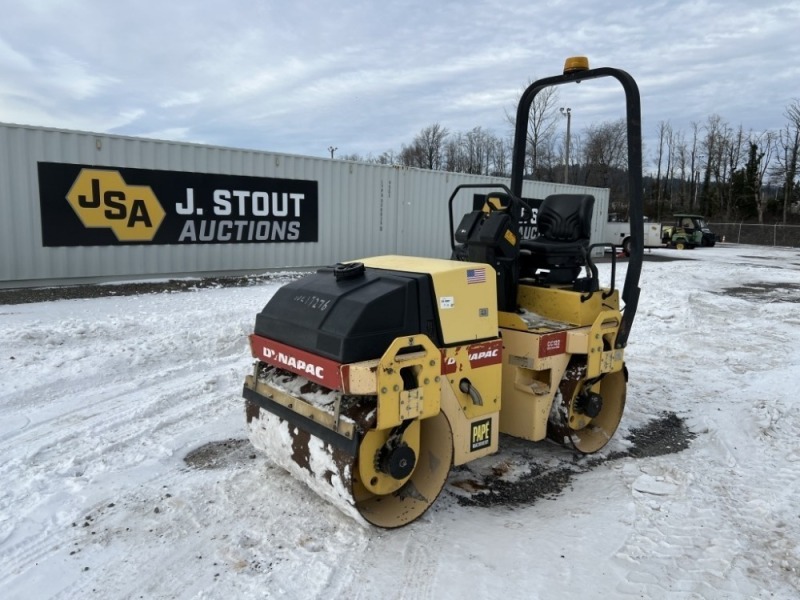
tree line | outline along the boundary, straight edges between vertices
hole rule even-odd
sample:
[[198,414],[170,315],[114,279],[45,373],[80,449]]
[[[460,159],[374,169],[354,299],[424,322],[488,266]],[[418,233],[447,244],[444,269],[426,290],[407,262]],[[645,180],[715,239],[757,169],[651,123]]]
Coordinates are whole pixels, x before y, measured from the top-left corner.
[[[654,148],[644,148],[645,173],[644,180],[645,214],[655,220],[667,218],[674,212],[698,212],[713,220],[759,222],[800,222],[800,187],[798,180],[798,164],[800,160],[800,100],[794,100],[784,109],[785,125],[777,131],[756,132],[732,125],[715,113],[702,122],[693,122],[689,131],[676,130],[668,121],[658,122]],[[525,177],[543,181],[610,188],[610,210],[625,215],[628,208],[626,123],[624,119],[602,122],[571,133],[567,144],[564,109],[560,107],[557,88],[548,88],[537,94],[531,109],[527,139]],[[513,135],[500,136],[481,127],[462,132],[452,132],[437,122],[420,130],[409,143],[375,156],[344,155],[337,158],[409,167],[496,176],[510,176]],[[505,116],[513,132],[514,114],[507,110]]]

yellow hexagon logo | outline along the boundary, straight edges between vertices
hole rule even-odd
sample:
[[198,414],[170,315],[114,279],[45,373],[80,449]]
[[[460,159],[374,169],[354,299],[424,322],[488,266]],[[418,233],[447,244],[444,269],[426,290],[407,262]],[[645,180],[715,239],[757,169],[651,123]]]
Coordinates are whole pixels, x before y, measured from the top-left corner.
[[138,185],[127,185],[119,171],[83,168],[79,174],[69,191],[66,198],[84,226],[88,228],[110,228],[119,242],[141,242],[152,241],[165,216],[165,212],[150,186]]

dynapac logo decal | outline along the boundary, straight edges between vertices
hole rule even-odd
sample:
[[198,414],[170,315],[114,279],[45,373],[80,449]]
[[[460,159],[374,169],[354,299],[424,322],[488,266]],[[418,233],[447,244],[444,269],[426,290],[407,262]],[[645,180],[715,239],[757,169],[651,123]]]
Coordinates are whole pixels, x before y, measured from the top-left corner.
[[136,244],[261,243],[268,242],[315,242],[318,238],[318,187],[316,181],[125,168],[108,168],[80,165],[39,162],[38,169],[43,240],[44,246],[74,246]]
[[255,334],[250,336],[251,348],[254,357],[264,362],[305,377],[310,380],[332,389],[342,389],[339,372],[340,364],[336,362]]
[[289,354],[264,347],[260,358],[268,362],[286,367],[291,370],[299,372],[320,379],[324,379],[325,375],[325,371],[324,367]]
[[150,186],[128,185],[118,171],[91,169],[82,169],[66,197],[68,202],[84,226],[88,228],[109,228],[119,242],[144,242],[152,240],[164,218],[165,212]]
[[[469,362],[470,368],[478,368],[491,365],[498,364],[502,361],[502,340],[494,340],[471,345],[466,348],[467,357]],[[447,351],[442,349],[442,374],[450,374],[458,371],[458,354],[464,347],[456,349],[455,355],[447,356]]]
[[493,340],[493,341],[476,344],[469,346],[469,360],[471,368],[476,368],[500,363],[502,359],[502,340]]

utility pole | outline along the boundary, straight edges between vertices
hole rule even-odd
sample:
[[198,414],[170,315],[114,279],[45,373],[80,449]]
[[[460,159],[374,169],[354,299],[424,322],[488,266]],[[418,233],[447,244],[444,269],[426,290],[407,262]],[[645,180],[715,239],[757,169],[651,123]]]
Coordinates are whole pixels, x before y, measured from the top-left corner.
[[330,151],[331,159],[335,158],[334,157],[334,153],[337,149],[338,151],[338,147],[329,146],[328,149],[329,153]]
[[561,107],[560,111],[562,115],[566,116],[567,120],[566,141],[565,150],[564,184],[569,183],[568,178],[569,173],[570,141],[571,112],[571,107]]

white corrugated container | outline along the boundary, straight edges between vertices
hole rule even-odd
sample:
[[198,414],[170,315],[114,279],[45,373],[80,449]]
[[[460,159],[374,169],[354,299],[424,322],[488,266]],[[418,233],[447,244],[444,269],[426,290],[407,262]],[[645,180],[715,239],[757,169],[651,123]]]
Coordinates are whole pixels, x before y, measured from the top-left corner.
[[[96,280],[187,274],[255,271],[293,267],[309,267],[378,254],[402,254],[443,257],[449,256],[447,199],[457,185],[498,182],[508,184],[507,179],[441,172],[211,146],[16,125],[0,124],[0,288]],[[38,163],[60,164],[315,181],[318,189],[317,242],[95,245],[91,246],[44,246]],[[592,241],[600,241],[601,226],[606,220],[609,190],[527,181],[523,185],[523,196],[539,199],[553,193],[591,193],[596,200]],[[455,207],[455,224],[471,205],[472,194],[481,190],[461,191]]]

